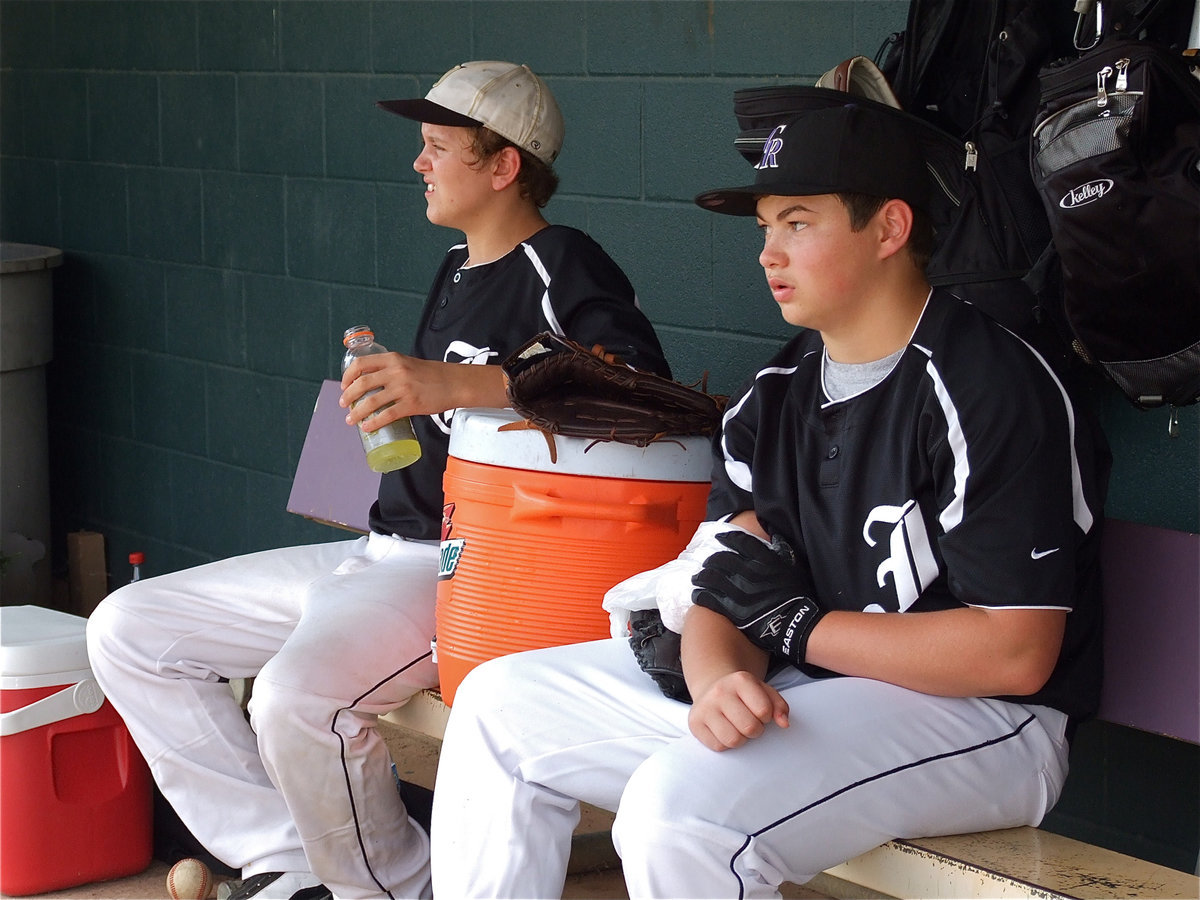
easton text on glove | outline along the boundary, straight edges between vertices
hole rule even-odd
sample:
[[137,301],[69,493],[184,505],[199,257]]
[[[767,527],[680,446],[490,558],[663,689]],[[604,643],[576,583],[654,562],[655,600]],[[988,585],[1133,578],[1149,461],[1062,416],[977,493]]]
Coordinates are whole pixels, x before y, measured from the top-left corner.
[[808,638],[824,612],[816,601],[811,576],[786,543],[777,537],[768,545],[749,533],[728,532],[716,538],[730,550],[711,555],[693,579],[695,603],[719,613],[731,621],[755,645],[800,666],[804,663]]

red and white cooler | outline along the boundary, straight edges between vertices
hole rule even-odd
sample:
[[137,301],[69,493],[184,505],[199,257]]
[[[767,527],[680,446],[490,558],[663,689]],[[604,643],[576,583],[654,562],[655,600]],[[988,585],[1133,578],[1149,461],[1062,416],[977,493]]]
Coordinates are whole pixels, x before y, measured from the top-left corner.
[[153,851],[151,778],[147,767],[123,723],[92,677],[87,655],[84,618],[37,606],[0,606],[0,893],[16,896],[46,892],[138,873],[148,866]]

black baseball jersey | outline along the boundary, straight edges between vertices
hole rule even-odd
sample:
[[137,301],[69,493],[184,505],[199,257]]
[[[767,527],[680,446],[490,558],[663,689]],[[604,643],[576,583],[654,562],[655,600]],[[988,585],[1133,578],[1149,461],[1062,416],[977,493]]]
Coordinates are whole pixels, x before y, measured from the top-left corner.
[[715,442],[714,483],[709,502],[710,519],[753,508],[764,527],[802,549],[812,568],[819,601],[828,609],[917,613],[963,606],[1069,609],[1061,659],[1045,688],[1034,696],[1010,699],[1055,707],[1077,718],[1095,711],[1100,675],[1099,536],[1108,457],[1102,438],[1046,364],[1030,347],[968,304],[943,291],[933,291],[910,342],[890,372],[872,388],[836,402],[823,389],[824,346],[819,332],[805,330],[792,340],[731,400]]
[[[447,253],[428,294],[411,353],[420,358],[475,365],[497,365],[523,343],[542,331],[551,331],[590,346],[597,342],[635,367],[669,377],[671,373],[652,325],[638,307],[633,287],[621,269],[593,239],[577,229],[549,225],[496,261],[463,269],[469,253],[465,244],[453,246]],[[443,499],[443,475],[447,461],[452,410],[438,415],[413,417],[413,426],[422,448],[422,456],[414,465],[382,475],[377,502],[371,508],[369,521],[373,531],[420,539],[437,539],[440,535]]]

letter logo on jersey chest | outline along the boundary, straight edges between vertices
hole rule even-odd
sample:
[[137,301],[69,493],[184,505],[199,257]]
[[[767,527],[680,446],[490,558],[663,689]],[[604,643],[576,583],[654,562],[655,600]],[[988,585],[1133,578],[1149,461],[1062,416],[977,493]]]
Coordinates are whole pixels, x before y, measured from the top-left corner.
[[[923,591],[937,577],[939,570],[920,508],[912,499],[902,506],[883,505],[875,507],[868,516],[863,528],[863,537],[868,546],[875,547],[876,541],[870,534],[871,527],[880,522],[894,525],[888,539],[889,556],[876,568],[877,584],[882,589],[890,579],[895,591],[899,611],[904,612],[913,605]],[[868,609],[883,610],[882,606],[873,603]]]

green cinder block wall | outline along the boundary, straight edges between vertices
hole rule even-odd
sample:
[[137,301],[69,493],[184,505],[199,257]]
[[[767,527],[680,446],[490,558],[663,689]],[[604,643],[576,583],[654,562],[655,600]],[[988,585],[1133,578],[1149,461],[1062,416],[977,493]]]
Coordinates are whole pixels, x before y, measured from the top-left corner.
[[[873,56],[887,35],[904,27],[906,0],[603,0],[0,0],[0,238],[61,248],[67,260],[54,274],[54,359],[48,367],[55,557],[63,567],[66,532],[87,528],[105,533],[112,584],[128,579],[127,553],[143,550],[149,575],[286,543],[339,539],[346,534],[284,512],[317,385],[337,373],[342,328],[366,319],[394,349],[407,348],[428,281],[454,234],[427,224],[419,180],[410,167],[419,145],[417,127],[374,109],[375,99],[421,94],[450,65],[473,57],[524,61],[550,81],[569,124],[550,218],[590,231],[628,271],[682,381],[708,374],[711,390],[730,392],[788,333],[764,295],[752,225],[700,212],[690,202],[698,190],[748,177],[733,147],[732,90],[779,80],[807,83],[850,54]],[[1095,724],[1077,742],[1073,776],[1048,826],[1190,871],[1197,855],[1197,748]],[[1167,414],[1139,412],[1099,385],[1094,397],[1115,452],[1109,515],[1186,531],[1200,531],[1200,409],[1181,410],[1179,437],[1167,437]]]

